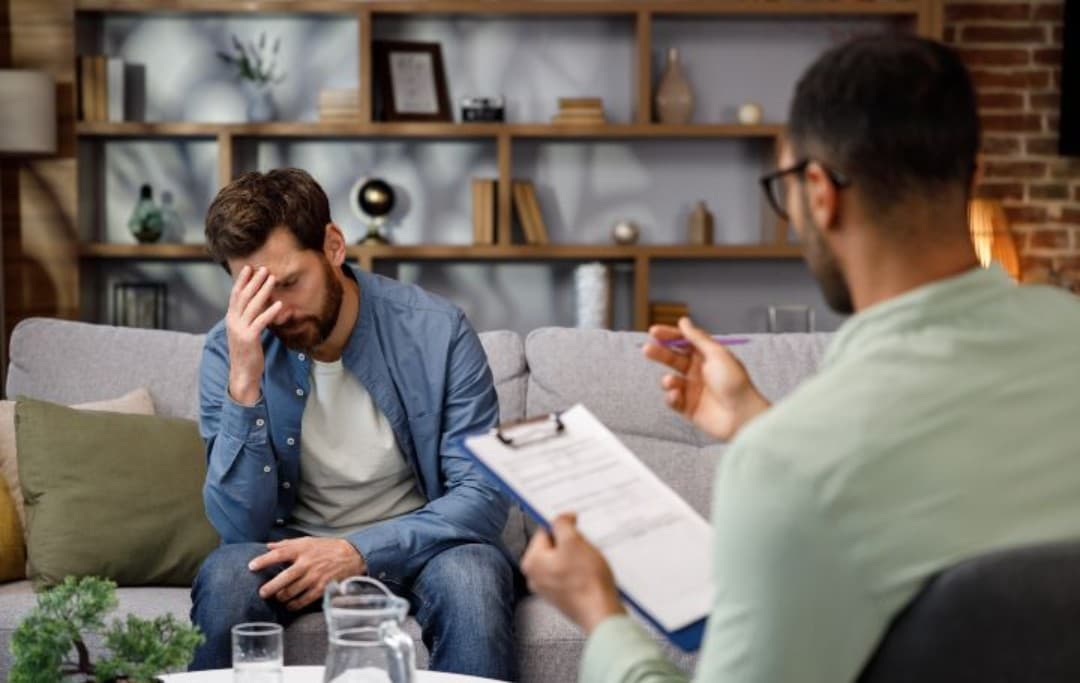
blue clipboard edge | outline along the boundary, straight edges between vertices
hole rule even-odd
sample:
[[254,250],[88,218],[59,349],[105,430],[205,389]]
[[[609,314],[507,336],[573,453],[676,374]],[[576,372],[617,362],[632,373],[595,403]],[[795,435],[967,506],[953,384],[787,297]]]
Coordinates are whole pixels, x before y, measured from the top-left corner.
[[[619,593],[623,600],[630,604],[633,609],[655,629],[682,651],[690,653],[696,652],[700,647],[704,637],[707,618],[701,619],[673,632],[667,631],[631,597],[620,588]],[[484,432],[456,438],[450,444],[456,443],[479,467],[484,474],[517,502],[521,508],[542,526],[546,530],[550,532],[552,526],[529,503],[526,499],[494,473],[465,443],[466,438],[485,436]]]

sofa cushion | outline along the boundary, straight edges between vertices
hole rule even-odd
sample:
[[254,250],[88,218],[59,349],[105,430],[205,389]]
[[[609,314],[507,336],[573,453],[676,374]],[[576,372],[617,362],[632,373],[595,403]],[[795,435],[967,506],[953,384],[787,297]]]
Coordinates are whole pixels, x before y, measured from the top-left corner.
[[[522,338],[515,333],[506,331],[480,333],[479,337],[491,368],[499,405],[500,421],[515,421],[523,418],[526,396],[527,373]],[[502,536],[502,540],[514,557],[521,557],[528,541],[525,515],[517,505],[512,505]]]
[[[26,523],[23,499],[18,473],[14,418],[15,401],[0,401],[0,476],[5,479],[25,538],[26,530]],[[148,391],[144,388],[138,388],[118,398],[101,401],[79,404],[72,407],[79,409],[133,414],[154,415],[154,405]]]
[[[530,373],[525,414],[530,416],[570,407],[579,402],[583,403],[609,428],[619,434],[635,434],[700,446],[714,443],[665,405],[659,383],[665,368],[642,357],[641,348],[648,339],[647,334],[555,328],[542,328],[531,333],[525,341],[525,354]],[[770,401],[779,400],[815,371],[823,355],[830,336],[826,334],[780,334],[776,335],[749,335],[750,343],[732,348],[733,353],[745,364],[754,382]]]
[[60,320],[36,318],[21,321],[12,334],[7,389],[7,396],[21,395],[68,405],[81,402],[101,400],[120,395],[139,387],[148,387],[158,415],[197,419],[197,383],[203,336],[170,331],[114,327]]
[[219,542],[204,513],[201,492],[206,470],[202,442],[194,423],[186,420],[77,410],[41,401],[19,400],[16,407],[16,426],[21,482],[26,502],[29,531],[28,553],[32,579],[41,586],[54,585],[68,575],[109,577],[121,585],[190,585],[203,559]]
[[[583,652],[585,641],[582,631],[549,603],[538,597],[529,596],[520,603],[515,614],[516,648],[522,681],[574,681],[577,676],[577,667]],[[661,647],[672,662],[684,671],[692,671],[697,656],[679,651],[654,630],[635,616],[641,625]]]

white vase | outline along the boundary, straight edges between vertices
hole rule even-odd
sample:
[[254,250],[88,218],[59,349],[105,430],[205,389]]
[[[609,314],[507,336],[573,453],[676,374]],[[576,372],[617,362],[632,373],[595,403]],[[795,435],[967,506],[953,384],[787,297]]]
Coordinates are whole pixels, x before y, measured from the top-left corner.
[[244,79],[242,86],[246,102],[246,110],[247,120],[251,122],[264,122],[276,120],[276,107],[273,99],[271,85],[267,83],[258,83]]
[[576,328],[593,329],[602,329],[610,326],[610,314],[611,288],[607,265],[601,263],[586,263],[575,268],[574,277],[576,317],[575,324]]

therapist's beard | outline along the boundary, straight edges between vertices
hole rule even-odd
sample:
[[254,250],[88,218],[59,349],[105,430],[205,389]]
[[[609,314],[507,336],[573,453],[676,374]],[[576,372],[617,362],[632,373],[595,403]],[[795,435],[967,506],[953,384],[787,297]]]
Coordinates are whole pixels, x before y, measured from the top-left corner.
[[311,351],[327,340],[338,320],[343,299],[344,288],[337,278],[333,267],[324,257],[323,266],[326,294],[320,314],[316,316],[306,316],[294,319],[280,326],[270,326],[270,330],[292,351]]
[[855,312],[851,292],[835,255],[828,245],[821,230],[816,224],[809,210],[809,202],[803,190],[803,214],[806,218],[807,224],[800,232],[803,236],[803,250],[804,258],[818,283],[828,306],[838,314],[849,315]]

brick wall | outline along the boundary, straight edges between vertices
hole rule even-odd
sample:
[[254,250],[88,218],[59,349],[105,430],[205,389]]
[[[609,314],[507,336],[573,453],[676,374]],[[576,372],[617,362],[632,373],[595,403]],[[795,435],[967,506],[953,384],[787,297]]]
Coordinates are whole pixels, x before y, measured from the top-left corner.
[[977,191],[980,196],[1001,200],[1008,214],[1021,252],[1026,280],[1056,283],[1080,294],[1080,158],[1067,158],[1057,155],[1064,2],[1080,0],[1044,0],[1033,2],[1018,2],[1007,0],[945,0],[945,41],[960,51],[976,82],[983,128],[983,174]]

